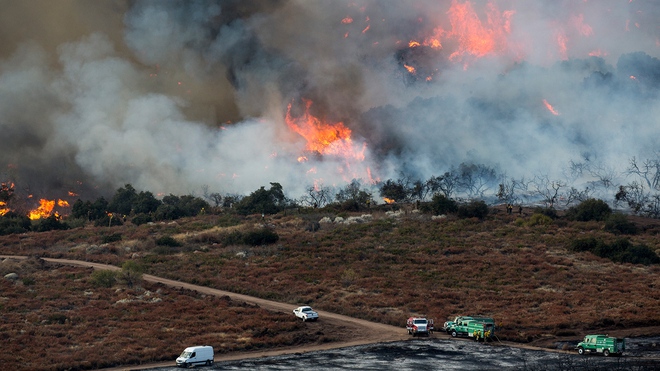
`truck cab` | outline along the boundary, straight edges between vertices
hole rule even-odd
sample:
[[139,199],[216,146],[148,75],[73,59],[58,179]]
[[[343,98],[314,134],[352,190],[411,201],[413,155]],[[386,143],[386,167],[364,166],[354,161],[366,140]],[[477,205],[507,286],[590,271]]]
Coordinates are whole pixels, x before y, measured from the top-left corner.
[[425,335],[427,336],[431,334],[434,328],[433,325],[433,320],[429,320],[423,317],[409,317],[406,323],[406,328],[409,334],[414,336],[421,335]]
[[607,335],[586,335],[582,342],[578,343],[576,347],[579,354],[583,355],[591,353],[600,353],[607,357],[610,355],[621,355],[625,350],[625,339],[621,338],[611,337]]

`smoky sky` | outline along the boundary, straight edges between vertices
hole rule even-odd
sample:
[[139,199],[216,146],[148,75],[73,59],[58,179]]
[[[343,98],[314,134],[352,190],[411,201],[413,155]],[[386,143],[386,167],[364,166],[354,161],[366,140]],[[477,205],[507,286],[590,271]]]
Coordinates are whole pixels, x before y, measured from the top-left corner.
[[[109,194],[126,184],[158,194],[198,194],[202,191],[245,194],[278,181],[290,197],[299,197],[310,185],[343,186],[355,178],[365,182],[395,178],[404,173],[423,180],[465,162],[487,164],[512,177],[546,175],[552,179],[563,177],[570,162],[587,162],[621,175],[631,157],[646,158],[658,154],[660,63],[660,5],[646,1],[526,1],[392,0],[168,1],[0,0],[0,181],[13,181],[18,195],[57,198],[73,192],[86,199]],[[351,130],[350,150],[364,157],[306,153],[306,140],[285,123],[288,106],[295,116],[305,113],[305,102],[312,102],[309,113],[330,125],[340,123]],[[488,54],[463,47],[474,34],[495,40]],[[423,43],[435,35],[442,35],[441,49]],[[458,22],[459,8],[470,25]]]

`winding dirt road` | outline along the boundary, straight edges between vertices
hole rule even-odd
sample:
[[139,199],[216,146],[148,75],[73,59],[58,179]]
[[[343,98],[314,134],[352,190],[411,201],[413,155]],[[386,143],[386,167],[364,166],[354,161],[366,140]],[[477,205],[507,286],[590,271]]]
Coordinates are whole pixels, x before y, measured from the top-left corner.
[[[215,356],[215,362],[252,358],[298,353],[347,347],[374,343],[404,340],[410,338],[404,328],[368,321],[333,313],[318,310],[320,320],[316,322],[310,322],[309,325],[322,328],[324,323],[329,323],[342,328],[346,334],[351,334],[350,340],[333,342],[322,344],[282,348],[268,351],[240,352]],[[173,287],[178,287],[216,296],[227,296],[234,300],[257,305],[262,308],[274,311],[290,313],[296,305],[272,301],[230,292],[144,274],[143,279],[148,282],[159,283]],[[74,266],[88,267],[105,270],[120,270],[121,268],[105,264],[83,261],[42,257],[44,261]],[[130,366],[111,368],[106,370],[130,370],[147,369],[161,367],[170,367],[174,365],[174,359],[170,362],[155,363],[136,366]],[[0,258],[27,259],[27,256],[0,255]]]

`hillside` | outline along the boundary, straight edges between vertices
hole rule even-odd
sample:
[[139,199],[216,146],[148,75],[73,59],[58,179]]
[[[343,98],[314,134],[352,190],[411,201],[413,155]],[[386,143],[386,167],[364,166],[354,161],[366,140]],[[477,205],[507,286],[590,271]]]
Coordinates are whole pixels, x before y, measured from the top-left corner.
[[[353,215],[312,209],[267,216],[242,217],[224,212],[164,223],[80,228],[0,237],[0,254],[64,258],[120,265],[130,260],[148,274],[293,304],[307,303],[319,309],[401,327],[409,315],[420,314],[436,319],[437,324],[459,314],[482,314],[496,318],[499,339],[549,346],[562,339],[576,339],[588,332],[607,332],[627,336],[659,334],[660,266],[619,263],[571,248],[573,241],[592,237],[607,244],[621,238],[605,230],[602,222],[577,222],[558,219],[538,224],[530,209],[516,216],[494,208],[484,220],[432,217],[405,208],[396,212],[380,209]],[[222,343],[219,353],[338,341],[337,332],[314,330],[295,321],[292,315],[273,313],[241,303],[138,281],[132,288],[120,280],[107,287],[100,286],[91,269],[59,266],[35,258],[20,262],[5,260],[0,265],[0,274],[18,273],[17,280],[2,280],[3,336],[11,357],[27,357],[21,353],[28,345],[61,347],[69,352],[43,352],[41,360],[59,357],[40,369],[78,369],[173,359],[186,343]],[[633,245],[645,245],[657,250],[660,227],[656,220],[635,220],[640,232],[628,237]],[[121,353],[128,358],[90,359],[101,342],[108,353],[99,357]]]

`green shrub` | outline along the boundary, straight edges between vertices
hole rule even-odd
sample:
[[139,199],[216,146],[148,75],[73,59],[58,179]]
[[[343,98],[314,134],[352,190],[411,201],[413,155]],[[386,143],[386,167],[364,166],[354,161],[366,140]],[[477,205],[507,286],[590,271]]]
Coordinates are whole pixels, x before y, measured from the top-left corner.
[[609,217],[612,211],[608,204],[602,200],[593,198],[581,202],[579,205],[569,208],[566,214],[567,218],[577,221],[589,221],[593,220],[598,221],[604,221]]
[[153,221],[153,219],[150,215],[143,213],[139,213],[141,214],[138,214],[134,217],[131,220],[132,223],[139,226]]
[[121,217],[117,216],[104,215],[96,220],[94,224],[95,226],[100,227],[120,226],[124,224]]
[[550,207],[546,208],[542,207],[537,207],[533,210],[534,214],[539,214],[547,216],[553,219],[557,219],[558,217],[557,211],[554,208]]
[[179,247],[183,245],[171,236],[163,236],[155,240],[156,245],[161,246],[175,247]]
[[105,235],[101,237],[101,242],[104,243],[109,243],[119,241],[122,239],[122,235],[119,233],[115,233],[110,235]]
[[485,218],[488,213],[488,208],[487,204],[483,201],[479,200],[480,201],[473,201],[465,205],[458,206],[458,216],[462,218],[470,218],[475,217],[481,219]]
[[53,230],[66,230],[70,227],[65,223],[61,222],[56,215],[52,215],[42,220],[34,227],[34,231],[41,232]]
[[529,219],[526,224],[528,226],[545,225],[549,225],[553,223],[553,219],[551,217],[541,214],[533,214]]
[[578,252],[593,251],[597,249],[599,245],[603,244],[603,242],[593,237],[587,237],[589,238],[577,239],[572,241],[569,247],[570,250]]
[[267,228],[263,228],[258,230],[249,231],[244,234],[243,239],[244,244],[254,246],[264,245],[269,244],[273,244],[279,240],[279,235],[271,230]]
[[457,212],[458,208],[457,202],[447,197],[443,194],[435,194],[432,199],[429,203],[425,203],[420,207],[423,212],[431,212],[436,215],[446,214],[453,213]]
[[660,264],[660,258],[653,250],[646,246],[642,245],[635,246],[627,239],[622,238],[618,239],[609,245],[603,241],[590,236],[589,238],[575,240],[570,244],[569,249],[579,252],[589,251],[600,257],[607,258],[615,262],[638,264]]
[[94,286],[101,287],[109,288],[113,286],[116,282],[117,272],[109,270],[94,270],[91,275],[91,282]]
[[629,221],[625,214],[618,213],[613,213],[606,219],[605,226],[605,230],[612,233],[616,234],[633,235],[637,233],[637,227],[633,222]]

